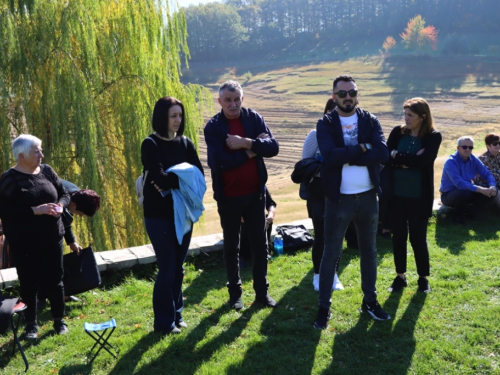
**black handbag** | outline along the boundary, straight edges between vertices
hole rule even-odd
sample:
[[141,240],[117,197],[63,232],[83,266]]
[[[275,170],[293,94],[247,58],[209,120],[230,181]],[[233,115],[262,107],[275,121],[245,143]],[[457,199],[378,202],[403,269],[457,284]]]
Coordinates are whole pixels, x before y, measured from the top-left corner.
[[289,251],[301,249],[311,247],[313,243],[314,238],[310,232],[306,229],[304,225],[282,225],[275,228],[277,233],[283,237],[283,245],[284,251]]
[[75,253],[64,254],[63,259],[64,275],[63,279],[65,295],[68,296],[85,292],[93,289],[97,287],[101,284],[101,278],[92,248],[90,246],[80,251],[80,256]]

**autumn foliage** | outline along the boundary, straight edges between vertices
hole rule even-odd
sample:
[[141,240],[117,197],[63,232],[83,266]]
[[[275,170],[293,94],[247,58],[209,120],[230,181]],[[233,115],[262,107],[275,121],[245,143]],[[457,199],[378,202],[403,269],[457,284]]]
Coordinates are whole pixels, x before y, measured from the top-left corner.
[[422,52],[429,48],[429,47],[436,51],[437,47],[438,40],[437,38],[438,32],[434,26],[425,26],[425,21],[420,14],[414,17],[415,18],[410,19],[404,32],[400,34],[401,38],[402,38],[406,48],[418,52]]
[[385,56],[389,54],[389,50],[396,46],[397,41],[391,36],[388,36],[385,40],[382,46],[385,52]]

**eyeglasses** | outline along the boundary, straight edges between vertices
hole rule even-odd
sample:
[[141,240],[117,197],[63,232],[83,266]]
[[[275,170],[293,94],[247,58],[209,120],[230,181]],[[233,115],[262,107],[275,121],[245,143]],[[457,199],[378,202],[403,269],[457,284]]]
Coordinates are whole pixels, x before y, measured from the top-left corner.
[[463,146],[458,146],[460,147],[464,150],[471,149],[469,150],[473,150],[474,146],[470,146],[462,145]]
[[494,142],[490,144],[493,146],[499,146],[500,144],[500,142]]
[[358,90],[352,89],[348,91],[342,90],[341,90],[333,94],[339,95],[337,96],[340,98],[345,98],[348,93],[351,98],[358,96]]

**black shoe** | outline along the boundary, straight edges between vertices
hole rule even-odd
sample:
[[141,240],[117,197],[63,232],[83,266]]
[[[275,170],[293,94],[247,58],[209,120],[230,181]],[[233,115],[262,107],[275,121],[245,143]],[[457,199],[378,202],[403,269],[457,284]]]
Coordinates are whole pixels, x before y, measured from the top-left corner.
[[405,277],[396,276],[391,285],[388,289],[389,292],[400,292],[408,285],[407,281]]
[[377,301],[371,302],[372,303],[367,303],[363,301],[361,308],[361,311],[369,313],[372,317],[373,319],[378,320],[390,320],[391,318],[389,314],[385,312]]
[[237,311],[243,309],[243,305],[242,301],[241,296],[233,296],[235,297],[230,297],[229,304],[231,308]]
[[328,320],[330,320],[332,315],[330,310],[329,309],[320,307],[318,313],[317,317],[312,326],[316,329],[327,329],[328,327]]
[[38,337],[38,328],[36,323],[29,323],[31,324],[27,324],[25,330],[25,339],[32,340],[36,340]]
[[421,277],[418,280],[418,291],[426,293],[432,292],[427,278]]
[[57,319],[59,320],[55,320],[53,326],[54,329],[58,335],[63,335],[68,333],[69,331],[67,327],[67,324],[61,319]]
[[270,296],[268,294],[262,297],[256,297],[255,302],[262,304],[267,307],[274,308],[276,308],[278,305],[276,301]]

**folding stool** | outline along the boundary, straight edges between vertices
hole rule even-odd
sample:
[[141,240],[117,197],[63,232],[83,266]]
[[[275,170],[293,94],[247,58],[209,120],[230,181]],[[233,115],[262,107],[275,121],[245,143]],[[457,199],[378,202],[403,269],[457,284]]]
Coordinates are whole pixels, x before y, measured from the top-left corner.
[[[4,332],[10,324],[10,326],[13,332],[14,340],[12,354],[13,356],[15,354],[16,344],[19,349],[26,367],[25,368],[25,372],[27,372],[29,368],[29,364],[17,334],[21,317],[28,306],[23,302],[17,298],[11,298],[0,296],[0,307],[2,311],[0,312],[0,316],[2,316],[3,321],[1,330],[3,334]],[[14,321],[14,315],[18,316],[16,324]]]
[[[98,324],[84,323],[84,329],[86,333],[96,341],[92,348],[90,349],[89,354],[89,358],[96,347],[99,346],[97,352],[93,356],[88,364],[92,363],[102,349],[104,349],[116,359],[119,351],[112,346],[108,341],[111,336],[116,328],[116,323],[115,319],[110,319],[112,320],[102,323]],[[110,330],[107,334],[107,332],[110,328]]]

